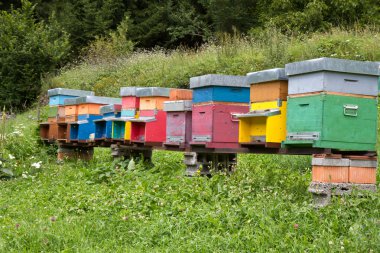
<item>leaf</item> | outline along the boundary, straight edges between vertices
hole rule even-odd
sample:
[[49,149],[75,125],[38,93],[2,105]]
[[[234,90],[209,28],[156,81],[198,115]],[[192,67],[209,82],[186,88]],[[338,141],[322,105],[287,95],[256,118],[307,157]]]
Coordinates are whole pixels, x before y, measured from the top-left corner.
[[12,171],[12,170],[4,168],[3,167],[0,171],[8,176],[13,177],[14,175]]

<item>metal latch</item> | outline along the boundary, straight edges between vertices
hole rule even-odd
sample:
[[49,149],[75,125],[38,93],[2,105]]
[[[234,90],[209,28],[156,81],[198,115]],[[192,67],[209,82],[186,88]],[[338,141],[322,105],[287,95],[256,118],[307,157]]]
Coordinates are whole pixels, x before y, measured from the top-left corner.
[[345,116],[349,116],[356,117],[358,115],[357,112],[359,107],[358,105],[346,104],[347,105],[343,105],[344,109],[344,114]]

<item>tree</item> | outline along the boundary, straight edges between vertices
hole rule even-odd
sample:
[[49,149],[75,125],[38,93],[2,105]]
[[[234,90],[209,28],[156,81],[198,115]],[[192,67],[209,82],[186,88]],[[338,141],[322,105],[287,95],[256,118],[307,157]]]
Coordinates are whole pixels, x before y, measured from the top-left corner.
[[12,109],[24,109],[32,103],[40,93],[41,85],[41,76],[52,70],[67,57],[70,48],[67,34],[53,21],[49,23],[41,22],[36,22],[34,16],[35,6],[26,0],[22,0],[22,6],[20,9],[0,12],[0,91],[0,107],[5,106]]

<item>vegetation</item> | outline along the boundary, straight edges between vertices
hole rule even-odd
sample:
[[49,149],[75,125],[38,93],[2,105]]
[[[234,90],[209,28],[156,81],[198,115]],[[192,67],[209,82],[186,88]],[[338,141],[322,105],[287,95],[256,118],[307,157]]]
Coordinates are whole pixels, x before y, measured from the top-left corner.
[[188,178],[183,176],[182,153],[156,151],[153,156],[154,168],[147,169],[139,163],[133,165],[127,161],[112,161],[109,149],[96,148],[95,159],[89,162],[79,161],[56,163],[52,148],[37,145],[35,110],[7,122],[7,137],[12,138],[2,151],[6,166],[13,168],[14,176],[11,180],[0,181],[0,251],[5,252],[166,252],[216,252],[220,251],[241,252],[298,252],[303,251],[334,252],[379,252],[380,192],[363,197],[351,196],[334,199],[333,204],[320,210],[312,208],[312,196],[306,192],[310,179],[310,157],[262,155],[239,155],[237,172],[231,175],[217,174],[211,178],[203,177]]
[[197,50],[185,49],[144,51],[135,53],[128,57],[117,57],[110,61],[108,58],[95,57],[92,53],[80,64],[62,69],[60,75],[47,81],[45,87],[62,87],[86,89],[95,91],[98,95],[118,96],[120,86],[153,86],[176,87],[188,87],[189,77],[211,73],[244,75],[249,72],[277,67],[284,67],[286,63],[294,61],[322,57],[333,57],[360,60],[380,61],[380,38],[376,30],[363,29],[348,31],[335,29],[330,32],[316,33],[311,36],[287,36],[275,29],[269,29],[253,36],[248,37],[234,36],[236,37],[225,36],[221,42],[207,44]]

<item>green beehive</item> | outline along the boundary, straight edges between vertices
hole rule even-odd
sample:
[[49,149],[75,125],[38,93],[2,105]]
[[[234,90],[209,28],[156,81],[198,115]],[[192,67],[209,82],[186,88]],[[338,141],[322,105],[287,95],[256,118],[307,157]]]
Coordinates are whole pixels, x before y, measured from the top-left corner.
[[296,97],[289,97],[287,105],[287,134],[286,141],[282,142],[284,147],[298,146],[320,148],[327,148],[343,150],[371,151],[375,150],[377,135],[377,99],[351,96],[334,95],[325,93],[320,94]]
[[52,106],[48,108],[48,116],[49,118],[56,117],[58,114],[58,106]]

